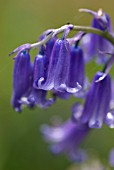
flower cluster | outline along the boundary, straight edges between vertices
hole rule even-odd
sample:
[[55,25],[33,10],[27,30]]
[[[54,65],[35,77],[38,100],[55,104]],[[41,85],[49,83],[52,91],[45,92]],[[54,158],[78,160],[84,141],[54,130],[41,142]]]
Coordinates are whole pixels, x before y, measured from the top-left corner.
[[[44,32],[36,43],[32,44],[24,44],[17,48],[10,54],[17,53],[17,54],[14,58],[13,87],[13,93],[11,103],[14,109],[18,112],[22,111],[23,104],[30,108],[38,106],[42,108],[47,108],[56,102],[58,97],[64,100],[71,98],[69,97],[71,96],[82,99],[81,103],[78,102],[73,105],[71,119],[60,125],[53,127],[46,125],[42,126],[41,131],[44,137],[49,143],[53,143],[51,149],[54,154],[65,153],[71,159],[77,161],[81,161],[85,159],[86,155],[83,151],[78,148],[80,143],[81,143],[92,128],[101,128],[103,123],[112,128],[114,127],[114,83],[109,75],[109,71],[114,61],[113,47],[114,41],[111,21],[108,15],[101,9],[96,12],[85,9],[80,9],[81,12],[87,12],[92,14],[93,18],[91,26],[89,29],[68,24],[57,29],[51,29]],[[85,70],[86,64],[96,57],[97,63],[104,65],[103,70],[96,72],[91,83],[89,82]],[[38,53],[34,59],[34,63],[31,62],[30,55],[30,51],[34,48],[39,48]],[[78,30],[79,32],[73,37],[69,38],[68,35],[71,30]],[[62,38],[58,38],[58,34],[63,32]],[[50,98],[46,98],[50,92]],[[108,57],[110,53],[111,57]]]

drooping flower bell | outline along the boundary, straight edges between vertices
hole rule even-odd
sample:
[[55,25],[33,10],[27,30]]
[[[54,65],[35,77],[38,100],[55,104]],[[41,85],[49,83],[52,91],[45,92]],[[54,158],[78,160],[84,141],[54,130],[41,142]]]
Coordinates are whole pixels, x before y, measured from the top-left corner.
[[[41,79],[37,79],[36,88],[46,90],[50,90],[54,89],[54,90],[63,92],[65,91],[69,93],[74,93],[81,89],[83,85],[84,81],[84,68],[83,53],[81,49],[81,48],[74,46],[76,47],[70,47],[70,45],[67,39],[66,40],[66,33],[64,33],[65,35],[62,39],[57,39],[53,47],[53,48],[50,59],[49,60],[49,65],[47,71],[47,76],[46,78],[42,77],[39,78]],[[81,37],[78,35],[77,35],[77,36]]]
[[70,89],[71,86],[71,88],[75,88],[76,86],[76,82],[78,86],[78,83],[81,87],[81,89],[84,85],[85,77],[85,66],[84,61],[83,52],[81,48],[78,44],[78,40],[76,43],[76,44],[70,47],[70,63],[68,77],[67,85]]
[[41,127],[41,131],[43,135],[45,140],[50,143],[52,144],[50,150],[51,148],[52,153],[56,154],[60,154],[62,153],[67,155],[68,159],[70,159],[72,161],[80,162],[85,160],[87,156],[85,152],[83,150],[79,149],[79,146],[83,141],[87,135],[89,133],[90,129],[87,124],[78,124],[74,123],[70,120],[69,120],[64,123],[60,125],[56,126],[52,126],[44,125]]
[[46,90],[50,90],[54,88],[56,90],[61,89],[63,85],[64,86],[65,86],[68,74],[70,58],[69,47],[70,49],[69,44],[67,40],[62,40],[58,39],[55,43],[55,44],[52,51],[49,63],[49,66],[47,75],[47,79],[46,79],[43,77],[42,76],[39,80],[38,78],[38,85],[37,83],[38,88]]
[[28,96],[32,87],[32,78],[33,80],[32,74],[33,76],[31,61],[30,63],[30,58],[29,51],[27,50],[23,51],[19,51],[16,56],[14,60],[14,64],[13,81],[13,93],[11,103],[14,108],[17,112],[21,111],[21,107],[22,103],[21,98],[26,97]]
[[92,128],[101,128],[102,126],[103,120],[105,123],[106,116],[109,110],[109,106],[111,97],[111,80],[109,74],[102,80],[101,81],[97,81],[101,76],[102,78],[103,73],[101,72],[97,72],[94,77],[91,85],[88,91],[82,111],[82,112],[79,116],[79,114],[76,109],[76,114],[74,109],[73,111],[73,114],[75,114],[75,120],[84,123],[88,123],[89,127]]
[[[93,57],[97,56],[97,62],[101,64],[106,62],[108,58],[108,57],[105,53],[105,55],[101,53],[99,53],[99,51],[103,51],[110,52],[111,53],[113,49],[113,47],[111,43],[100,36],[95,34],[90,33],[85,36],[84,37],[82,43],[85,49],[84,53],[85,55],[85,60],[88,61],[92,59]],[[80,11],[88,12],[89,13],[93,15],[92,27],[99,29],[103,31],[107,31],[112,34],[113,33],[112,30],[112,26],[110,18],[108,14],[106,13],[101,9],[98,10],[98,12],[96,12],[86,9],[80,9]]]
[[42,108],[46,108],[53,104],[54,103],[56,98],[54,97],[47,99],[46,100],[47,92],[47,91],[40,89],[36,89],[35,86],[36,88],[35,82],[36,84],[36,79],[38,79],[43,76],[44,77],[46,77],[46,66],[47,62],[46,61],[47,59],[45,55],[38,54],[35,58],[34,62],[33,77],[33,86],[30,94],[28,98],[27,104],[31,107],[33,107],[37,105],[41,107]]

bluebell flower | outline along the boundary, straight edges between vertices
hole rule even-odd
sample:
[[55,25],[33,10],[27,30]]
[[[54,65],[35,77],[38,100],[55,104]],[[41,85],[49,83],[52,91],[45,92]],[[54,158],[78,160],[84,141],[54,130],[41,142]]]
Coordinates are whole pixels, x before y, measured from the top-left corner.
[[47,74],[47,79],[46,79],[42,76],[38,81],[38,88],[46,90],[50,90],[54,88],[56,90],[60,89],[61,88],[65,85],[67,79],[69,67],[70,55],[69,50],[70,46],[69,48],[69,42],[68,44],[67,40],[62,40],[58,39],[55,43],[52,51],[49,63],[48,73]]
[[84,81],[84,66],[83,53],[80,47],[72,47],[70,48],[69,42],[65,39],[57,39],[55,43],[52,51],[51,56],[49,60],[49,65],[47,71],[47,76],[45,79],[43,76],[38,79],[36,84],[36,88],[46,90],[51,90],[53,89],[57,91],[61,91],[63,92],[65,91],[70,93],[74,93],[81,89],[83,85]]
[[44,125],[41,127],[41,131],[43,135],[45,140],[50,143],[51,143],[51,147],[50,148],[52,152],[52,153],[57,154],[62,154],[62,153],[67,155],[67,156],[71,161],[75,161],[79,162],[84,161],[87,157],[86,153],[82,150],[79,147],[79,146],[83,141],[87,135],[89,133],[90,129],[87,124],[78,124],[74,123],[70,120],[69,120],[64,123],[60,125],[56,126],[52,126]]
[[[88,61],[94,57],[97,56],[97,62],[101,64],[106,62],[108,58],[108,57],[105,53],[105,55],[101,53],[99,53],[99,51],[103,51],[110,52],[110,54],[113,49],[113,47],[111,43],[100,36],[95,34],[86,34],[88,35],[84,36],[82,43],[85,49],[85,60]],[[81,11],[87,12],[93,15],[94,19],[93,17],[92,23],[92,27],[99,29],[106,32],[107,31],[112,34],[113,33],[112,30],[112,26],[110,18],[108,14],[106,13],[101,9],[98,10],[98,12],[96,12],[86,9],[82,9]]]
[[82,112],[80,115],[78,113],[76,109],[76,114],[74,109],[73,114],[75,114],[75,120],[84,123],[88,123],[89,127],[92,128],[101,128],[102,126],[103,120],[105,123],[106,116],[109,110],[110,103],[111,97],[111,79],[109,75],[109,73],[103,80],[96,82],[101,76],[102,78],[103,73],[101,72],[97,72],[94,77],[91,85],[88,91],[86,96],[85,101]]
[[27,97],[29,94],[31,90],[32,86],[32,79],[33,79],[32,75],[33,75],[31,62],[30,59],[29,51],[27,49],[26,51],[22,51],[18,52],[15,58],[14,63],[13,80],[13,93],[11,103],[14,108],[17,112],[21,111],[21,107],[22,103],[21,98]]
[[82,88],[83,88],[85,80],[85,65],[84,60],[83,51],[79,45],[78,47],[78,42],[77,44],[70,47],[70,63],[68,77],[67,86],[70,88],[74,88],[76,87],[76,83],[80,85],[81,87]]
[[33,77],[33,86],[30,94],[27,100],[27,103],[26,104],[30,106],[28,107],[33,107],[37,105],[42,108],[46,108],[53,104],[55,102],[56,98],[55,96],[52,96],[52,98],[46,99],[47,93],[47,91],[46,90],[38,89],[34,88],[36,87],[36,83],[37,79],[38,79],[43,76],[44,78],[46,75],[46,67],[47,61],[46,63],[47,57],[46,59],[45,55],[38,54],[35,58],[34,62]]

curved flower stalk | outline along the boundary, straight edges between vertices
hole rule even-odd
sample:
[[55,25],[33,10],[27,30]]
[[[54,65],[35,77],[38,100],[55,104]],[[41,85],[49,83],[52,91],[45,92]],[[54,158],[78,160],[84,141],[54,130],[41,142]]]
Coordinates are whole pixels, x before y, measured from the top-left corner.
[[[94,57],[97,56],[98,58],[97,57],[97,62],[101,64],[106,62],[108,60],[108,56],[105,54],[99,53],[98,50],[102,51],[106,51],[111,53],[113,51],[113,47],[111,43],[100,36],[95,34],[88,34],[84,37],[82,42],[85,49],[85,57],[86,61],[88,61]],[[92,27],[107,32],[111,32],[109,33],[113,34],[112,29],[112,25],[109,15],[105,13],[102,9],[99,9],[98,12],[96,12],[86,9],[80,9],[80,12],[85,12],[89,13],[93,16]]]
[[96,82],[97,79],[102,76],[103,73],[101,72],[97,72],[88,91],[83,108],[82,113],[79,115],[76,109],[76,113],[74,108],[73,112],[76,121],[78,121],[84,123],[88,123],[89,127],[92,128],[101,128],[102,126],[103,120],[106,124],[107,123],[105,119],[106,119],[106,116],[109,110],[109,106],[111,97],[111,80],[109,75],[106,76],[102,81]]
[[66,154],[69,159],[73,161],[80,162],[84,161],[87,157],[86,153],[83,150],[79,149],[79,146],[83,141],[88,134],[90,130],[90,129],[87,124],[76,124],[74,123],[70,120],[69,120],[64,123],[60,125],[56,126],[52,126],[44,125],[41,127],[41,132],[43,135],[44,139],[48,142],[52,144],[50,150],[51,148],[52,153],[57,154],[62,154],[60,153]]

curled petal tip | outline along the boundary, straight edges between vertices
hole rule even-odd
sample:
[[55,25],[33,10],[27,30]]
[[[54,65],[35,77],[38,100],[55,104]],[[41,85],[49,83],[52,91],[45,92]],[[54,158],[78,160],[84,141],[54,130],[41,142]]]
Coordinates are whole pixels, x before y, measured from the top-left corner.
[[43,80],[44,82],[44,77],[41,77],[38,81],[38,87],[41,87],[42,85]]
[[95,81],[97,83],[103,80],[107,75],[105,72],[104,74]]
[[76,86],[75,88],[68,87],[67,86],[66,91],[70,93],[75,93],[81,90],[82,87],[77,81]]

